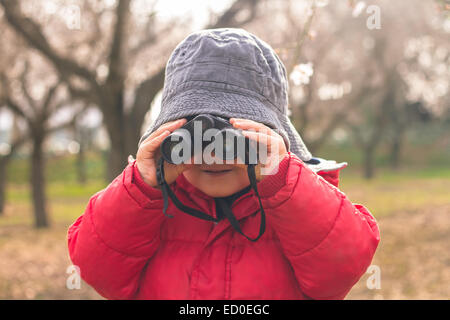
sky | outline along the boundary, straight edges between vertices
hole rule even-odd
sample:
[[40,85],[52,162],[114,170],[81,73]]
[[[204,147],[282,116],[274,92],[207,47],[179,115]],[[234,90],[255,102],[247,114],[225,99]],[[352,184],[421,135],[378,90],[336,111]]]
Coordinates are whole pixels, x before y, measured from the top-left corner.
[[12,114],[8,111],[4,109],[0,109],[0,130],[8,130],[11,128],[12,122]]
[[[233,1],[231,0],[217,0],[213,1],[209,0],[157,0],[155,8],[157,12],[157,16],[162,19],[172,18],[174,16],[183,16],[190,15],[193,19],[193,29],[198,29],[203,27],[208,21],[208,9],[211,9],[215,12],[220,12],[230,6]],[[136,0],[136,6],[146,6],[149,0]]]

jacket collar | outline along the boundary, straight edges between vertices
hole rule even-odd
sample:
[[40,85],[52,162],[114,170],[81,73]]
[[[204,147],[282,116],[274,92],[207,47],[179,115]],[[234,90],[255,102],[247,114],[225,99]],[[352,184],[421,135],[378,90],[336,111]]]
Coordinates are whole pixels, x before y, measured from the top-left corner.
[[[211,215],[215,218],[217,218],[216,209],[214,198],[206,194],[194,186],[181,173],[174,184],[174,192],[179,196],[184,193],[183,199],[190,201],[185,204],[202,211],[207,214]],[[233,202],[231,208],[233,213],[238,221],[259,211],[259,203],[253,190],[250,188],[247,190],[240,190],[242,191]],[[232,227],[228,219],[221,219],[212,230],[204,244],[205,247],[211,243],[215,239],[226,230]]]
[[[191,200],[185,204],[194,207],[216,218],[215,198],[208,195],[189,182],[183,174],[180,174],[176,180],[174,187],[174,191],[178,196],[180,193],[184,194],[184,198]],[[232,202],[232,210],[238,220],[257,210],[258,202],[253,191],[249,186],[228,197]],[[254,211],[250,209],[254,207]]]

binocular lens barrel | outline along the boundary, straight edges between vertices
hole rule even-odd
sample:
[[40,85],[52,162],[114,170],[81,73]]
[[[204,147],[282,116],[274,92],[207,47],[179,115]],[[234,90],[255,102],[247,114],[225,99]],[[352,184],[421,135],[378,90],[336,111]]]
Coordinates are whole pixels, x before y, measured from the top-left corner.
[[[214,156],[226,161],[238,158],[242,159],[244,163],[255,163],[257,156],[252,154],[249,140],[245,137],[226,120],[222,118],[209,115],[199,115],[171,134],[163,140],[160,148],[163,159],[170,163],[175,164],[188,163],[195,152],[202,151],[213,142],[214,145]],[[209,129],[213,129],[218,131],[213,136],[209,135],[210,141],[204,141],[204,133]],[[195,147],[195,143],[199,143],[201,148]]]

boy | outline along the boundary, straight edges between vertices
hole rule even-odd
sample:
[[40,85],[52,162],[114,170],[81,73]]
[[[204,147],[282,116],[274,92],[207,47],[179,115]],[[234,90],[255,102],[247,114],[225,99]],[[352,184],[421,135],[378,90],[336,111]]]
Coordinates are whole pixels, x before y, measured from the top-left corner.
[[[167,63],[161,113],[141,140],[137,156],[109,186],[92,197],[84,214],[69,228],[68,241],[70,256],[74,264],[79,266],[82,278],[108,299],[343,299],[369,266],[379,241],[379,231],[375,220],[364,206],[352,203],[337,187],[339,170],[345,165],[313,158],[287,117],[287,82],[285,68],[271,47],[243,29],[222,28],[193,32],[177,46]],[[252,179],[250,166],[239,164],[163,164],[163,178],[179,201],[167,202],[168,189],[163,188],[157,174],[162,140],[187,123],[187,118],[200,114],[209,114],[226,118],[232,127],[240,131],[248,138],[255,141],[266,141],[270,161],[256,166],[256,174]],[[186,214],[186,207],[206,214],[210,221]],[[265,167],[277,168],[266,175],[260,174]]]

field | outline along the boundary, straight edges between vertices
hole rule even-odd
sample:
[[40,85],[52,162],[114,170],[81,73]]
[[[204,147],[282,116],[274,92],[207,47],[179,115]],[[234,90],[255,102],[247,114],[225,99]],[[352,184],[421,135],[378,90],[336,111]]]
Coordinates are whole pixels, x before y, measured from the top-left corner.
[[[369,289],[367,285],[370,274],[365,274],[350,293],[346,299],[450,299],[450,195],[449,191],[450,177],[450,169],[436,166],[432,168],[407,169],[395,172],[385,169],[378,172],[377,178],[369,182],[361,178],[357,168],[350,167],[343,170],[340,187],[353,202],[363,204],[375,215],[381,230],[381,242],[372,264],[378,266],[381,273],[381,289]],[[11,170],[15,173],[7,193],[8,202],[4,216],[0,218],[0,299],[102,299],[99,295],[83,282],[80,290],[70,290],[66,288],[67,268],[71,265],[66,248],[66,232],[68,227],[84,210],[90,196],[105,186],[101,179],[101,168],[97,162],[91,161],[88,170],[91,179],[83,186],[77,183],[73,173],[69,174],[50,163],[48,194],[52,228],[45,230],[36,230],[32,228],[32,216],[29,191],[25,183],[26,167],[19,160]]]

